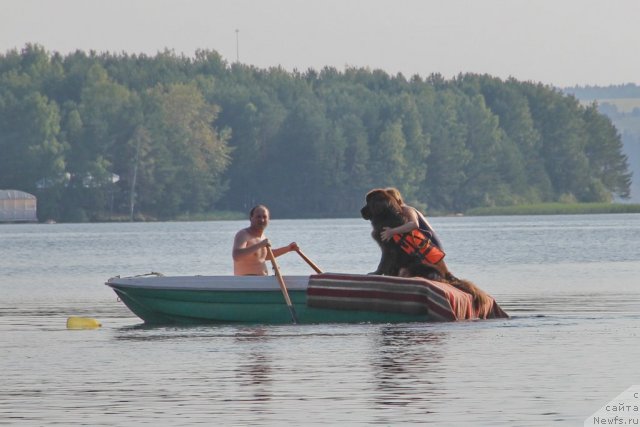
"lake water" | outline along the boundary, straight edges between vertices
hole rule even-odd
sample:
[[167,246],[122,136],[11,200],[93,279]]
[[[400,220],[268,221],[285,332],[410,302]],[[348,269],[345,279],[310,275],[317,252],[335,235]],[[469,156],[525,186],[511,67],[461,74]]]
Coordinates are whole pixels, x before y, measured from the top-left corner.
[[[513,318],[506,320],[370,325],[144,327],[103,283],[111,276],[161,272],[167,275],[232,274],[230,251],[234,233],[248,221],[179,223],[0,225],[0,425],[226,425],[434,425],[527,426],[582,425],[585,419],[630,386],[640,384],[640,215],[583,215],[577,216],[480,217],[432,218],[447,251],[448,265],[457,276],[471,279],[491,294]],[[296,240],[307,255],[327,272],[365,273],[376,269],[380,251],[371,239],[369,223],[359,219],[334,220],[273,220],[267,233],[276,247]],[[65,329],[66,318],[75,315],[98,318],[104,326],[96,330],[74,331]],[[283,274],[309,274],[311,269],[294,253],[278,258]]]

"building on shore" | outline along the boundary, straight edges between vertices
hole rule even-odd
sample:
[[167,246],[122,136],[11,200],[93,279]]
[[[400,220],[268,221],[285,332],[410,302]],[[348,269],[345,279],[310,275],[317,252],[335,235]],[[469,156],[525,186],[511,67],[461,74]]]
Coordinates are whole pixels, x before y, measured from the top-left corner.
[[18,190],[0,190],[0,222],[37,222],[37,200],[34,195]]

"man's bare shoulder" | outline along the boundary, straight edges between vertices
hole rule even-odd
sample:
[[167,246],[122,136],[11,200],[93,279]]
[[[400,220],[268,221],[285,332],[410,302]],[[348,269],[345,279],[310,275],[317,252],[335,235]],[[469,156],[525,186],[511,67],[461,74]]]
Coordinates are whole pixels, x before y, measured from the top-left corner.
[[235,236],[237,237],[242,236],[250,236],[249,229],[250,228],[245,228],[238,231]]
[[234,241],[236,245],[244,243],[252,238],[248,228],[245,228],[238,231],[235,236]]

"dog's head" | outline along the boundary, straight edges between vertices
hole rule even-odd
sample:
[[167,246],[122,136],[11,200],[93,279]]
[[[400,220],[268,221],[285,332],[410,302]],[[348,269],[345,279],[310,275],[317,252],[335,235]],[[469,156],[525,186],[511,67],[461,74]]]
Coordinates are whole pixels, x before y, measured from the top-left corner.
[[373,189],[367,193],[365,200],[366,200],[366,204],[361,210],[361,216],[366,220],[370,220],[373,218],[390,213],[390,212],[399,215],[401,214],[401,208],[397,200],[393,197],[384,189]]

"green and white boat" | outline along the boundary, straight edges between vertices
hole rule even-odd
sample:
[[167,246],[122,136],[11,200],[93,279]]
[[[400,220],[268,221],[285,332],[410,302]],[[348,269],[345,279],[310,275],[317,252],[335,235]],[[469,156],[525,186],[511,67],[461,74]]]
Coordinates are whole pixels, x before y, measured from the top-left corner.
[[[403,278],[384,276],[324,273],[308,276],[283,276],[298,323],[304,324],[323,323],[382,323],[448,321],[467,319],[508,317],[492,299],[492,306],[479,311],[472,307],[471,296],[447,284],[419,278]],[[260,324],[283,324],[292,323],[292,314],[285,300],[276,276],[165,276],[154,273],[148,275],[129,277],[113,277],[106,282],[130,310],[148,324],[186,323],[195,324],[204,323],[230,324],[235,323]]]

